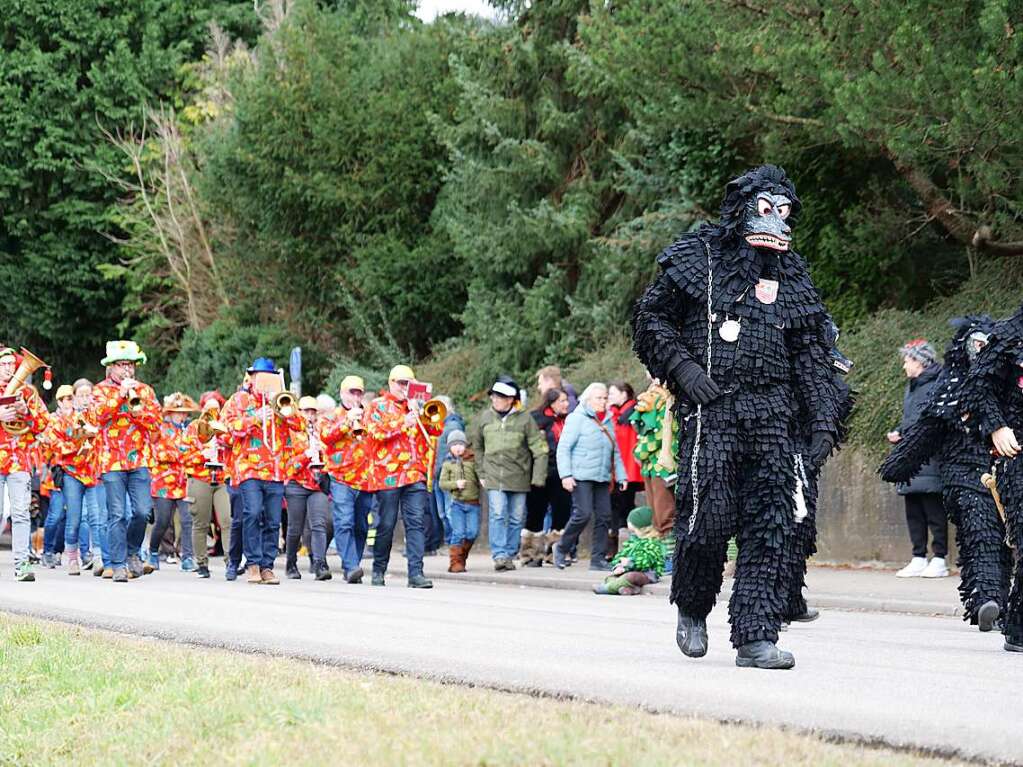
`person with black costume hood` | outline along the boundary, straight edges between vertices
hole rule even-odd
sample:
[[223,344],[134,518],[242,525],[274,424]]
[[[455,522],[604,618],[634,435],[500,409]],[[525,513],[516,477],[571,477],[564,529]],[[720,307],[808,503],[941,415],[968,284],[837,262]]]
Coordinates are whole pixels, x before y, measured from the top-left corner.
[[[633,316],[634,350],[652,375],[665,383],[676,399],[682,426],[676,525],[677,542],[670,600],[678,607],[677,644],[688,657],[702,657],[707,651],[706,619],[720,590],[728,540],[736,534],[739,552],[729,608],[732,640],[740,667],[792,669],[794,657],[775,646],[787,601],[793,547],[787,546],[798,508],[805,505],[806,467],[822,464],[839,440],[840,403],[819,328],[827,315],[802,259],[790,249],[792,223],[798,218],[800,203],[793,185],[781,168],[765,164],[728,183],[719,221],[684,235],[657,257],[661,272],[638,301]],[[805,423],[811,435],[808,446],[795,431],[795,423]]]
[[[942,501],[942,484],[940,468],[935,457],[924,464],[910,481],[897,484],[897,492],[905,498],[905,511],[912,547],[912,560],[896,573],[897,577],[944,577],[949,574],[946,561],[947,549],[947,517]],[[898,428],[887,435],[889,443],[898,444],[906,433],[918,420],[937,383],[942,370],[933,346],[923,338],[908,341],[899,351],[908,381],[904,395],[902,420]],[[933,558],[928,562],[927,557],[928,527],[931,531]]]
[[963,396],[959,403],[960,414],[982,442],[998,456],[992,470],[1002,512],[1005,516],[1009,544],[1016,550],[1015,570],[1006,613],[1003,620],[1004,650],[1023,653],[1023,522],[1023,461],[1019,457],[1020,452],[1019,435],[1023,433],[1023,305],[1013,316],[995,324],[985,347],[971,368],[963,387]]
[[989,338],[994,322],[987,316],[958,317],[949,322],[957,330],[945,351],[945,365],[918,419],[907,429],[879,470],[882,479],[891,482],[907,482],[934,457],[938,458],[943,489],[943,505],[956,529],[961,580],[959,590],[964,610],[963,618],[984,632],[990,631],[1006,606],[1011,568],[1011,552],[1005,544],[1005,527],[991,494],[982,483],[982,476],[991,471],[992,459],[990,449],[969,430],[969,422],[962,419],[958,406],[970,368]]

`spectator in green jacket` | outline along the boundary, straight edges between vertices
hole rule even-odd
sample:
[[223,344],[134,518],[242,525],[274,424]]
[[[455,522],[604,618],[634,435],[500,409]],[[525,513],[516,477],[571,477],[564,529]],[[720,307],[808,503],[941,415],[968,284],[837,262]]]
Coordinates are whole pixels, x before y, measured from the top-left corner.
[[518,383],[508,376],[500,376],[489,391],[491,404],[473,421],[470,437],[480,483],[486,493],[488,508],[489,542],[496,572],[515,570],[512,559],[517,553],[525,516],[526,496],[531,486],[540,487],[546,483],[548,452],[547,440],[527,411],[521,407]]

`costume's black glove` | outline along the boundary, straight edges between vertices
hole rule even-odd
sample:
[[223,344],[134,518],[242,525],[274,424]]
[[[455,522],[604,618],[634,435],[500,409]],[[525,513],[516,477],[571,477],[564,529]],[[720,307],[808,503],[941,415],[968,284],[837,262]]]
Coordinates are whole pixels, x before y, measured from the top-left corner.
[[809,453],[809,458],[814,467],[821,467],[830,455],[835,445],[835,438],[828,432],[819,431],[813,433]]
[[699,405],[705,405],[721,395],[721,391],[719,387],[703,370],[697,363],[691,360],[687,360],[679,365],[673,372],[674,379],[685,395]]

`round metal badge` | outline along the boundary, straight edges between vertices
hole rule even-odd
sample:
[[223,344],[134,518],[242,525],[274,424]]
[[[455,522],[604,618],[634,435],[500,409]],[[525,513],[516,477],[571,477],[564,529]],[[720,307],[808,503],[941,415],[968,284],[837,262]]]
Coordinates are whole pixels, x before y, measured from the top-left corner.
[[738,321],[729,319],[722,323],[719,329],[719,334],[722,339],[728,343],[732,343],[736,342],[739,336],[741,327]]

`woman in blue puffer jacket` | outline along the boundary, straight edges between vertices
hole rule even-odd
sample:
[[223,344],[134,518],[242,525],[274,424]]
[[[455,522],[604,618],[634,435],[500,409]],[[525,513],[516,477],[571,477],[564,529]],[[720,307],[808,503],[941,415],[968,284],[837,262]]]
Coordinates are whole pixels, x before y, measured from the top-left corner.
[[584,391],[575,410],[568,415],[557,449],[557,466],[564,488],[572,493],[573,501],[572,513],[563,535],[554,550],[555,565],[562,570],[566,564],[565,553],[574,550],[583,531],[592,518],[593,523],[590,570],[610,570],[604,558],[611,515],[610,489],[612,481],[625,489],[627,478],[615,436],[613,419],[607,408],[608,390],[603,383],[591,383]]

